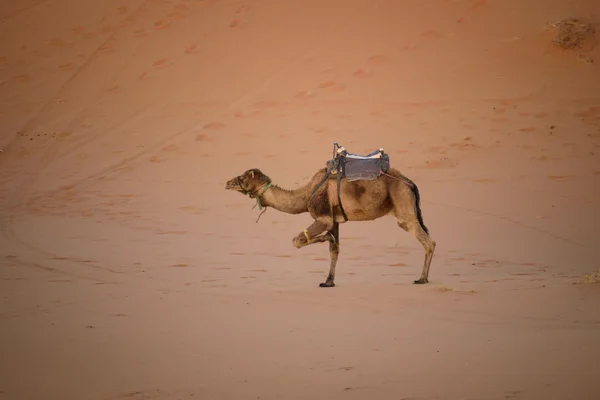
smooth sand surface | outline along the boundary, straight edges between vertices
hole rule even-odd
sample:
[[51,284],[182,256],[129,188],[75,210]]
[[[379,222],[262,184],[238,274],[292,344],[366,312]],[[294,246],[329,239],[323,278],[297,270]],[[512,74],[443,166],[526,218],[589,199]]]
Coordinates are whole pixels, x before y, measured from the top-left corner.
[[[196,0],[24,0],[0,4],[0,229],[0,398],[13,400],[180,399],[406,399],[598,399],[600,371],[600,284],[583,284],[585,277],[600,268],[600,48],[590,36],[579,49],[563,50],[552,44],[557,31],[548,24],[569,17],[600,24],[600,3],[594,0],[412,0]],[[294,249],[291,240],[313,221],[308,214],[288,215],[269,208],[257,224],[253,200],[225,189],[225,181],[251,168],[259,168],[281,187],[294,188],[306,182],[330,158],[333,141],[358,154],[384,147],[393,165],[418,183],[424,220],[437,244],[428,285],[413,285],[421,271],[424,251],[414,237],[398,228],[393,218],[341,224],[341,250],[335,289],[319,289],[329,267],[327,244]]]

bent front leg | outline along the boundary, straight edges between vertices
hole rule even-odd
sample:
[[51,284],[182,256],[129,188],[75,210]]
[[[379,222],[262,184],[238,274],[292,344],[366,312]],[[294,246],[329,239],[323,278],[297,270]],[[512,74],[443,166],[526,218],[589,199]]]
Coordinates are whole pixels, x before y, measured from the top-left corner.
[[304,247],[311,244],[323,242],[328,241],[328,235],[320,235],[324,232],[328,230],[329,226],[325,223],[321,221],[314,221],[309,227],[292,239],[294,247],[299,248]]

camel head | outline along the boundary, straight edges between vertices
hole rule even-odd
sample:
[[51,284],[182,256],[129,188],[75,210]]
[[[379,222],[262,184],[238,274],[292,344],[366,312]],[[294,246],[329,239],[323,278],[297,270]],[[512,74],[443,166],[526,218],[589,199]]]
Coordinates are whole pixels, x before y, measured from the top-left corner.
[[239,192],[252,197],[256,197],[260,189],[270,184],[270,178],[264,174],[257,168],[253,168],[246,171],[241,175],[235,177],[227,181],[225,189]]

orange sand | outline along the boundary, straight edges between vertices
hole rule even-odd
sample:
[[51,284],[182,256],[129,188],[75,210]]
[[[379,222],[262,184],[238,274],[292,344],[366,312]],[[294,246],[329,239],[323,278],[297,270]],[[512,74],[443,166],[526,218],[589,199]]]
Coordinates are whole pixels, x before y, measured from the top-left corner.
[[[564,51],[552,46],[553,31],[543,29],[549,22],[572,16],[600,23],[600,3],[594,0],[435,0],[421,1],[177,0],[24,0],[0,4],[0,203],[0,342],[0,398],[13,400],[180,399],[380,399],[597,399],[600,370],[600,284],[576,284],[598,268],[600,176],[600,46]],[[329,267],[327,244],[295,250],[290,239],[311,223],[310,215],[288,215],[269,209],[257,225],[252,200],[224,190],[225,180],[257,166],[285,189],[303,184],[330,156],[334,140],[356,154],[384,147],[393,164],[416,182],[421,191],[424,220],[437,244],[428,285],[412,285],[422,269],[423,249],[390,218],[341,225],[341,250],[335,289],[318,289]]]

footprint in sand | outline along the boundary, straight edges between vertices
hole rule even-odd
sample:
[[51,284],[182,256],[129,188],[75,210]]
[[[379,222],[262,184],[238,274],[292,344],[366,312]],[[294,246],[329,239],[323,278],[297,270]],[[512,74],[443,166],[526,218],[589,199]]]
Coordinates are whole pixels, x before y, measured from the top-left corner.
[[228,26],[231,28],[235,28],[241,25],[242,23],[242,21],[238,19],[235,19],[230,22]]
[[315,96],[315,93],[311,90],[305,90],[298,92],[294,97],[297,99],[306,99],[311,98]]
[[98,48],[98,53],[103,54],[111,54],[116,52],[116,49],[112,43],[105,43],[105,44]]
[[205,210],[199,207],[195,206],[184,206],[179,208],[180,210],[196,215],[201,215]]
[[70,44],[69,43],[62,39],[58,38],[53,38],[45,42],[48,44],[55,47],[62,48],[66,47]]
[[204,134],[197,134],[195,138],[195,141],[210,142],[214,140],[213,138],[208,135]]
[[180,147],[176,145],[168,145],[164,147],[161,149],[164,151],[175,151],[180,149]]
[[62,71],[73,71],[77,69],[78,67],[78,65],[77,64],[73,62],[68,62],[70,63],[65,63],[58,66],[58,69]]
[[84,35],[87,31],[87,30],[85,26],[77,26],[71,29],[71,31],[75,33],[80,35]]
[[548,176],[548,179],[556,181],[571,181],[576,179],[576,177],[571,175],[552,175]]
[[161,163],[166,161],[166,159],[158,157],[159,156],[153,156],[149,158],[149,161],[152,163]]
[[32,76],[30,74],[24,73],[25,74],[21,74],[14,77],[13,79],[17,81],[17,82],[24,83],[30,82],[32,80]]
[[178,264],[169,265],[169,267],[174,268],[182,268],[189,267],[189,265],[185,263],[176,263]]
[[476,144],[465,141],[466,142],[462,142],[452,143],[448,145],[450,147],[461,150],[468,150],[475,149],[481,147]]
[[247,118],[254,117],[260,115],[260,111],[253,111],[251,112],[236,112],[234,115],[234,117],[239,118]]
[[186,12],[190,10],[190,7],[186,4],[185,3],[189,0],[185,0],[181,2],[174,6],[174,9],[177,10],[181,11]]
[[370,65],[382,65],[387,64],[391,62],[391,58],[390,57],[385,55],[378,54],[376,55],[371,56],[367,59],[367,63]]
[[241,5],[243,6],[238,7],[236,11],[236,14],[240,14],[245,13],[251,10],[251,7],[247,5]]
[[159,30],[168,29],[171,25],[171,21],[172,20],[164,18],[166,19],[161,19],[154,22],[154,24],[155,30]]
[[155,67],[160,67],[166,65],[168,62],[169,61],[168,58],[164,57],[159,59],[154,62],[153,62],[152,66]]
[[528,126],[530,127],[527,127],[519,129],[520,132],[525,132],[527,133],[536,131],[536,128],[532,126]]
[[575,113],[575,116],[583,118],[589,118],[594,117],[598,115],[600,115],[600,106],[596,107],[589,107],[586,109]]
[[538,274],[532,273],[528,273],[522,272],[520,273],[512,273],[509,275],[514,276],[533,276]]
[[220,122],[210,122],[212,123],[208,123],[203,126],[203,129],[210,130],[217,130],[225,128],[226,125]]
[[347,87],[342,83],[333,80],[329,80],[320,84],[319,87],[323,89],[327,89],[336,92],[344,91]]
[[372,69],[370,68],[359,68],[353,72],[353,76],[354,76],[357,78],[367,78],[372,76],[373,74]]
[[194,44],[187,47],[184,52],[187,54],[193,54],[198,52],[199,50],[199,46],[196,44]]
[[138,38],[147,37],[148,35],[147,31],[144,29],[138,29],[134,31],[133,32],[134,36]]
[[421,37],[431,39],[437,39],[441,38],[442,35],[438,31],[434,30],[427,30],[421,33]]
[[448,168],[454,167],[458,165],[458,161],[456,161],[446,157],[436,160],[434,160],[426,161],[425,166],[425,168],[431,169]]

